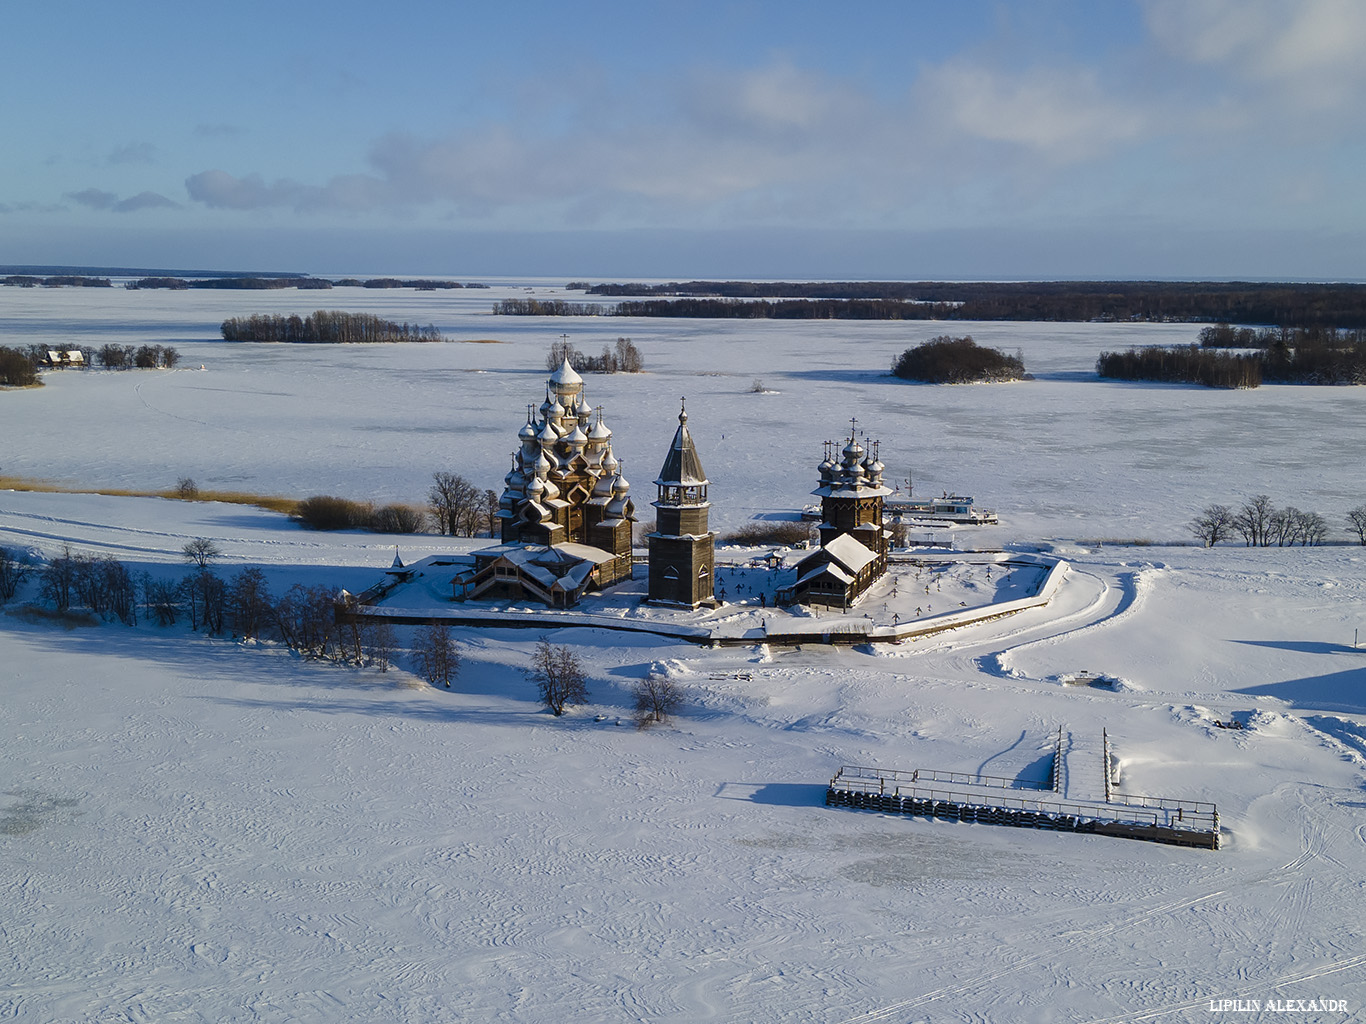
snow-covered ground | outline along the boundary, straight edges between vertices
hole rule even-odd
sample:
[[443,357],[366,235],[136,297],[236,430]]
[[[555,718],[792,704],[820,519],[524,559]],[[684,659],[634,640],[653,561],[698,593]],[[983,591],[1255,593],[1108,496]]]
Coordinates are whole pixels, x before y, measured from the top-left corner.
[[[0,1018],[39,1021],[871,1021],[1211,1020],[1210,1000],[1345,999],[1350,1010],[1297,1019],[1350,1020],[1366,1007],[1366,650],[1351,645],[1366,616],[1366,548],[1172,547],[1199,506],[1259,494],[1340,520],[1365,498],[1357,451],[1366,432],[1361,389],[1267,388],[1244,393],[1102,383],[1087,375],[1100,349],[1194,338],[1192,325],[894,324],[498,319],[487,308],[522,284],[476,292],[94,292],[0,289],[0,343],[173,343],[185,370],[51,374],[44,389],[0,394],[0,474],[155,489],[192,475],[202,487],[418,500],[438,468],[498,488],[527,402],[540,402],[545,348],[563,330],[586,352],[628,334],[645,355],[646,375],[588,378],[644,510],[684,393],[721,529],[807,503],[823,441],[860,419],[896,478],[913,468],[917,492],[959,490],[1000,511],[1000,528],[958,532],[959,544],[1046,544],[1068,559],[1074,579],[1056,606],[898,646],[709,649],[653,637],[572,628],[547,634],[584,655],[593,703],[560,720],[542,712],[523,673],[537,630],[462,630],[465,664],[454,691],[432,692],[403,670],[363,672],[304,662],[278,650],[142,625],[66,629],[0,614]],[[1109,730],[1124,792],[1216,801],[1225,830],[1220,852],[825,809],[823,786],[843,763],[1039,777],[1059,725],[1081,737]],[[255,508],[131,498],[0,491],[0,545],[114,554],[138,572],[181,574],[184,541],[209,536],[224,550],[222,572],[259,564],[277,589],[297,581],[363,590],[401,548],[406,561],[453,549],[442,539],[308,533]],[[373,312],[500,344],[319,348],[234,345],[211,340],[225,315],[323,308]],[[967,331],[995,347],[1021,348],[1037,381],[966,389],[908,386],[882,375],[896,351],[938,333]],[[630,684],[652,669],[669,673],[688,699],[671,725],[639,733],[630,724]],[[1082,671],[1118,680],[1108,688],[1067,685]],[[1146,538],[1154,547],[1094,542]]]

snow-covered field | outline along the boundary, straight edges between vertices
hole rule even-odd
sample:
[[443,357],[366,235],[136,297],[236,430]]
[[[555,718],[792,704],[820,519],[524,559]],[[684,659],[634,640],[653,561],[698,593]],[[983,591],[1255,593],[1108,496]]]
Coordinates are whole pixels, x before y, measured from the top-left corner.
[[[541,710],[522,671],[539,633],[496,629],[460,633],[466,663],[454,691],[432,692],[403,671],[363,672],[304,662],[278,650],[142,625],[63,629],[0,614],[0,1018],[28,1021],[1062,1021],[1212,1020],[1210,1000],[1346,1000],[1347,1012],[1304,1011],[1297,1019],[1354,1020],[1366,1006],[1366,650],[1351,645],[1366,616],[1366,548],[1172,547],[1199,506],[1258,494],[1324,514],[1344,540],[1342,513],[1361,502],[1366,391],[1271,387],[1245,392],[1100,383],[1089,372],[1100,349],[1194,339],[1191,325],[784,323],[493,318],[488,307],[524,284],[474,292],[149,292],[0,289],[0,343],[173,343],[183,370],[50,374],[45,389],[0,393],[0,474],[152,490],[191,475],[205,488],[419,500],[437,469],[498,489],[526,404],[541,401],[544,349],[563,331],[585,352],[629,334],[645,356],[646,375],[589,377],[643,511],[684,394],[721,529],[807,503],[822,445],[858,417],[896,479],[913,470],[917,492],[960,490],[1001,511],[1001,527],[959,534],[960,543],[1046,543],[1070,561],[1075,582],[1057,606],[899,646],[706,649],[653,637],[570,629],[548,634],[583,653],[593,702],[558,721]],[[1217,802],[1225,831],[1220,852],[824,809],[824,784],[843,763],[1037,777],[1059,725],[1080,737],[1107,729],[1121,764],[1121,791]],[[279,589],[295,581],[363,589],[402,547],[405,560],[450,549],[439,539],[307,533],[255,508],[142,499],[0,491],[0,545],[115,554],[137,572],[179,573],[185,540],[210,536],[224,549],[223,572],[259,564]],[[213,341],[224,316],[337,308],[435,324],[453,338],[499,342],[370,348],[263,347]],[[1021,349],[1037,381],[966,389],[911,386],[882,375],[897,351],[937,333],[967,331],[992,346]],[[629,723],[629,686],[653,666],[683,687],[688,703],[668,727],[638,733]],[[1082,670],[1119,679],[1113,689],[1065,685]]]

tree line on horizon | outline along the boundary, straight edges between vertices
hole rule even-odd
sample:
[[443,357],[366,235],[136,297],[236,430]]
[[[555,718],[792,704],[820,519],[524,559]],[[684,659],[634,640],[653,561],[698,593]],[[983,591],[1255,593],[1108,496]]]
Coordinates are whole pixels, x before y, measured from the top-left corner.
[[[566,312],[544,312],[536,315],[623,315],[671,317],[933,319],[1050,321],[1129,320],[1142,321],[1218,321],[1291,326],[1366,327],[1366,285],[1304,283],[1103,281],[1037,282],[789,282],[698,281],[655,285],[635,283],[589,285],[581,281],[569,285],[591,295],[644,299],[615,306],[565,302]],[[852,305],[842,317],[822,303],[801,311],[791,300],[838,300]],[[760,300],[780,300],[767,305],[745,306]],[[853,303],[872,303],[858,309]]]
[[22,274],[14,274],[0,278],[0,285],[23,287],[111,287],[112,283],[108,278],[73,275],[38,276]]

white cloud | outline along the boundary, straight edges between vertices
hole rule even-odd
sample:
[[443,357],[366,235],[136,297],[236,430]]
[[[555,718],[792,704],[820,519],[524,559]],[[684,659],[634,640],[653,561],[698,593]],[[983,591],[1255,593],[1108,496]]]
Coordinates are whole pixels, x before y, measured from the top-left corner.
[[1152,35],[1168,52],[1191,63],[1227,68],[1241,79],[1275,87],[1281,100],[1315,109],[1360,102],[1366,74],[1361,55],[1366,51],[1366,4],[1354,0],[1151,0],[1145,6],[1145,17]]
[[1148,119],[1138,106],[1106,95],[1093,72],[1038,69],[1011,75],[978,65],[955,61],[926,71],[920,84],[928,109],[943,111],[948,120],[946,127],[979,139],[1015,144],[1053,162],[1067,163],[1093,157],[1140,136]]

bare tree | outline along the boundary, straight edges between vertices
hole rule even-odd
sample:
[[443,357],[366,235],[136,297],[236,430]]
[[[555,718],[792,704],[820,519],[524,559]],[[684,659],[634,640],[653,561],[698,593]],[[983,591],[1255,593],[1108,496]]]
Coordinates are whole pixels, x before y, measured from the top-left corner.
[[358,667],[365,665],[370,637],[369,622],[354,615],[346,615],[338,618],[337,626],[339,661],[352,663]]
[[1217,504],[1208,506],[1190,524],[1191,532],[1207,547],[1211,547],[1229,535],[1233,525],[1234,514],[1228,506]]
[[413,656],[419,674],[432,686],[440,685],[450,689],[452,680],[458,675],[460,666],[460,654],[449,625],[438,623],[432,623],[422,628],[416,635]]
[[433,475],[433,484],[429,492],[429,507],[440,533],[453,536],[473,536],[477,533],[483,514],[484,493],[461,475],[447,472],[438,472]]
[[13,551],[0,546],[0,605],[13,599],[30,572],[31,567],[27,561],[22,559]]
[[198,500],[200,493],[199,488],[195,480],[189,477],[182,477],[177,480],[175,490],[177,497],[186,500]]
[[628,373],[639,373],[643,368],[643,360],[639,351],[629,337],[618,337],[615,344],[614,362],[616,371]]
[[1262,494],[1256,496],[1244,504],[1234,517],[1233,527],[1243,538],[1247,546],[1267,546],[1271,541],[1268,533],[1270,521],[1276,511],[1269,495]]
[[176,623],[180,610],[180,588],[169,580],[154,578],[148,572],[142,575],[143,603],[155,615],[158,625],[165,627]]
[[51,602],[58,612],[65,612],[70,608],[75,592],[75,584],[77,572],[77,560],[65,546],[62,555],[49,560],[40,573],[40,590],[43,598]]
[[378,668],[380,672],[387,672],[393,661],[393,655],[397,645],[396,631],[391,623],[383,619],[375,619],[370,622],[366,637],[365,652],[370,665]]
[[320,585],[306,587],[296,583],[275,605],[276,628],[284,642],[293,649],[312,657],[323,658],[332,657],[340,647],[334,594],[327,587]]
[[260,636],[270,622],[273,601],[263,571],[256,567],[247,567],[234,576],[228,586],[227,599],[229,621],[234,632],[240,634],[243,638]]
[[183,546],[182,551],[185,560],[195,565],[200,569],[204,569],[214,560],[222,555],[221,549],[209,538],[197,537]]
[[137,616],[136,586],[132,575],[124,564],[112,558],[104,558],[97,561],[96,571],[104,600],[104,607],[100,614],[107,616],[111,615],[126,625],[135,625]]
[[573,347],[566,336],[553,342],[547,354],[546,361],[547,370],[554,372],[567,358],[572,366],[579,354]]
[[588,696],[585,673],[576,652],[566,646],[552,646],[547,639],[541,638],[533,654],[531,667],[527,671],[531,680],[537,684],[540,697],[545,706],[556,716],[563,715],[566,705],[586,703]]
[[497,537],[499,530],[499,520],[497,515],[500,507],[500,498],[497,492],[487,488],[484,492],[484,515],[487,531],[491,537]]
[[683,698],[679,689],[667,676],[651,673],[634,685],[634,696],[637,728],[645,728],[652,724],[662,723],[681,706]]
[[1361,544],[1366,547],[1366,503],[1349,510],[1347,518],[1351,531],[1357,535]]
[[1269,534],[1276,542],[1278,546],[1293,546],[1299,539],[1303,523],[1304,513],[1294,506],[1288,506],[1284,509],[1278,510],[1272,515],[1269,526]]
[[1299,541],[1302,546],[1321,546],[1326,539],[1328,530],[1327,520],[1320,514],[1316,512],[1301,513],[1298,528]]
[[193,571],[183,579],[180,588],[190,614],[192,630],[201,628],[212,634],[220,634],[224,627],[226,607],[226,586],[222,580],[206,565]]

